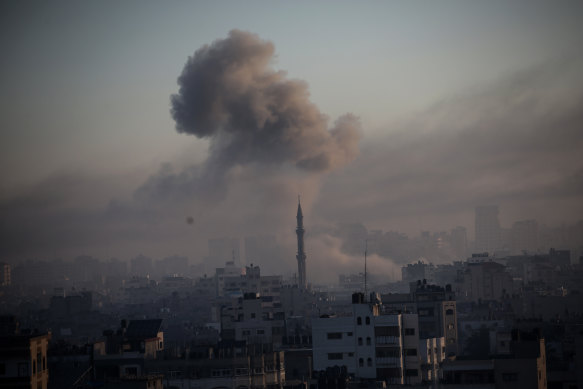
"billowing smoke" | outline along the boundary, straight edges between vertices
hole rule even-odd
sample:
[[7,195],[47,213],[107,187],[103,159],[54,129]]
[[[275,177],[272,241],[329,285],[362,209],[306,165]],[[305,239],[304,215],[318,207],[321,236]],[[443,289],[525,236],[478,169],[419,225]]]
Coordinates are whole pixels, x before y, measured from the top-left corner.
[[[306,241],[309,251],[307,262],[309,281],[315,283],[337,283],[339,274],[357,274],[364,272],[364,240],[362,243],[362,252],[359,254],[349,254],[342,248],[343,242],[341,238],[335,237],[325,232],[315,234]],[[367,262],[369,275],[387,280],[396,280],[395,277],[400,277],[401,272],[400,265],[396,264],[391,258],[384,258],[378,255],[368,253]],[[333,270],[330,268],[333,263]]]
[[284,72],[274,70],[269,66],[274,54],[274,45],[253,34],[233,29],[227,38],[202,47],[189,58],[178,80],[179,92],[171,97],[172,115],[176,122],[176,131],[210,139],[209,156],[198,178],[205,181],[198,184],[220,188],[222,180],[232,167],[253,165],[268,166],[292,166],[305,172],[322,172],[329,171],[353,159],[358,152],[359,120],[349,113],[338,119],[332,128],[328,129],[328,119],[309,99],[308,85],[303,81],[287,79]]

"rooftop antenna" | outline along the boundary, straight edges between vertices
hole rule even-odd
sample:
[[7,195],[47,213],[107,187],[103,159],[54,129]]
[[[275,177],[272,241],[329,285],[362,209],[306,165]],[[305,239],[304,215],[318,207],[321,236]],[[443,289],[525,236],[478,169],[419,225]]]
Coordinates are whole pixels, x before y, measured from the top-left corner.
[[367,296],[367,251],[368,239],[366,239],[365,242],[364,264],[364,299],[366,302]]

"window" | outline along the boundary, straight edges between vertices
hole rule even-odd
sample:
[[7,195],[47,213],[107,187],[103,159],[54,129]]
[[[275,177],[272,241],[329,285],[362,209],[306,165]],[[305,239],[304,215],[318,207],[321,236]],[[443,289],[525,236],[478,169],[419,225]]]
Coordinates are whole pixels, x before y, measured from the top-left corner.
[[519,380],[518,379],[518,374],[516,373],[503,373],[502,376],[503,381],[507,382],[511,382]]
[[454,328],[454,324],[450,323],[450,325],[449,323],[447,327],[450,331],[451,330]]
[[367,337],[366,342],[369,347],[371,344],[371,338],[369,337]]
[[137,367],[126,367],[125,370],[125,374],[128,375],[132,376],[136,376],[138,375],[138,371]]
[[347,336],[350,336],[348,337],[353,336],[353,332],[347,332]]
[[405,349],[405,355],[408,356],[416,356],[417,354],[417,349]]
[[361,346],[362,346],[363,342],[362,338],[360,336],[358,339],[358,345]]
[[32,373],[35,374],[36,374],[37,370],[36,372],[37,365],[36,360],[34,360],[32,366],[33,366],[32,369]]
[[256,314],[255,313],[251,313],[250,317],[252,318],[256,318]]
[[256,331],[257,335],[262,335],[266,332],[262,329],[259,329]]
[[416,335],[415,334],[415,328],[405,328],[405,335],[410,336]]
[[331,333],[327,333],[327,339],[342,339],[342,333],[340,332],[335,332]]
[[357,319],[357,325],[362,325],[362,319],[363,318],[359,317]]
[[19,363],[18,366],[18,376],[21,377],[25,377],[30,375],[29,370],[29,364],[27,363]]
[[359,367],[363,367],[364,363],[363,358],[359,358]]
[[407,376],[411,376],[415,377],[418,376],[418,370],[416,369],[406,369],[405,374]]
[[242,333],[243,336],[249,336],[250,334],[250,330],[243,330]]
[[342,360],[343,358],[343,354],[341,353],[328,353],[328,360]]
[[370,325],[370,317],[367,316],[366,319],[366,325]]
[[372,366],[372,360],[373,359],[369,358],[367,360],[367,366],[370,367]]
[[349,357],[353,357],[354,355],[354,353],[353,352],[349,352],[348,355]]
[[446,311],[446,315],[452,315],[454,314],[454,310],[452,309],[447,309]]

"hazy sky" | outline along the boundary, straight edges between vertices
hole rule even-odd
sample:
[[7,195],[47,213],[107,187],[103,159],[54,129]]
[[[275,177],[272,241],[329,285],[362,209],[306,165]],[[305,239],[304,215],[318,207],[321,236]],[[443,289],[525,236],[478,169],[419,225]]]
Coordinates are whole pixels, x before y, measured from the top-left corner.
[[[103,255],[129,255],[140,252],[197,254],[206,250],[191,248],[193,234],[201,240],[217,235],[293,230],[295,206],[293,199],[302,191],[313,222],[361,221],[375,227],[413,232],[422,228],[446,230],[461,224],[471,227],[473,207],[481,203],[499,203],[506,222],[533,217],[550,223],[583,218],[583,164],[580,150],[583,145],[583,4],[579,1],[526,1],[257,2],[11,1],[0,2],[0,175],[1,232],[10,236],[10,243],[2,243],[1,256],[62,255],[83,251]],[[300,86],[301,106],[323,115],[317,131],[334,128],[336,120],[349,112],[359,118],[360,152],[322,172],[308,173],[296,168],[300,155],[271,164],[257,157],[258,144],[220,172],[225,178],[225,194],[208,205],[194,192],[185,192],[186,200],[161,200],[152,188],[173,189],[172,182],[210,173],[224,139],[199,137],[176,132],[169,96],[179,93],[178,79],[188,58],[203,46],[227,39],[234,28],[273,45],[273,52],[265,54],[267,72],[286,71],[279,81]],[[186,214],[201,218],[201,224],[184,231]],[[319,151],[337,155],[329,141]],[[233,148],[243,138],[229,139]]]

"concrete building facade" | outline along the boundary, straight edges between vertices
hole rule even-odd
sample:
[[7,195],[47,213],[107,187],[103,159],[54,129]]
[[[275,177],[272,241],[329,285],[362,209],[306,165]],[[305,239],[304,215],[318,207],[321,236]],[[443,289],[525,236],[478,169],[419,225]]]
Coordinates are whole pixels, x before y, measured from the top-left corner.
[[405,384],[412,385],[421,383],[423,376],[421,370],[421,356],[419,350],[419,330],[417,314],[397,314],[381,315],[381,307],[380,300],[369,303],[365,302],[362,294],[356,292],[353,296],[352,312],[350,316],[333,317],[325,315],[312,321],[313,357],[314,371],[321,371],[334,366],[345,366],[349,375],[362,380],[382,380],[389,384]]

